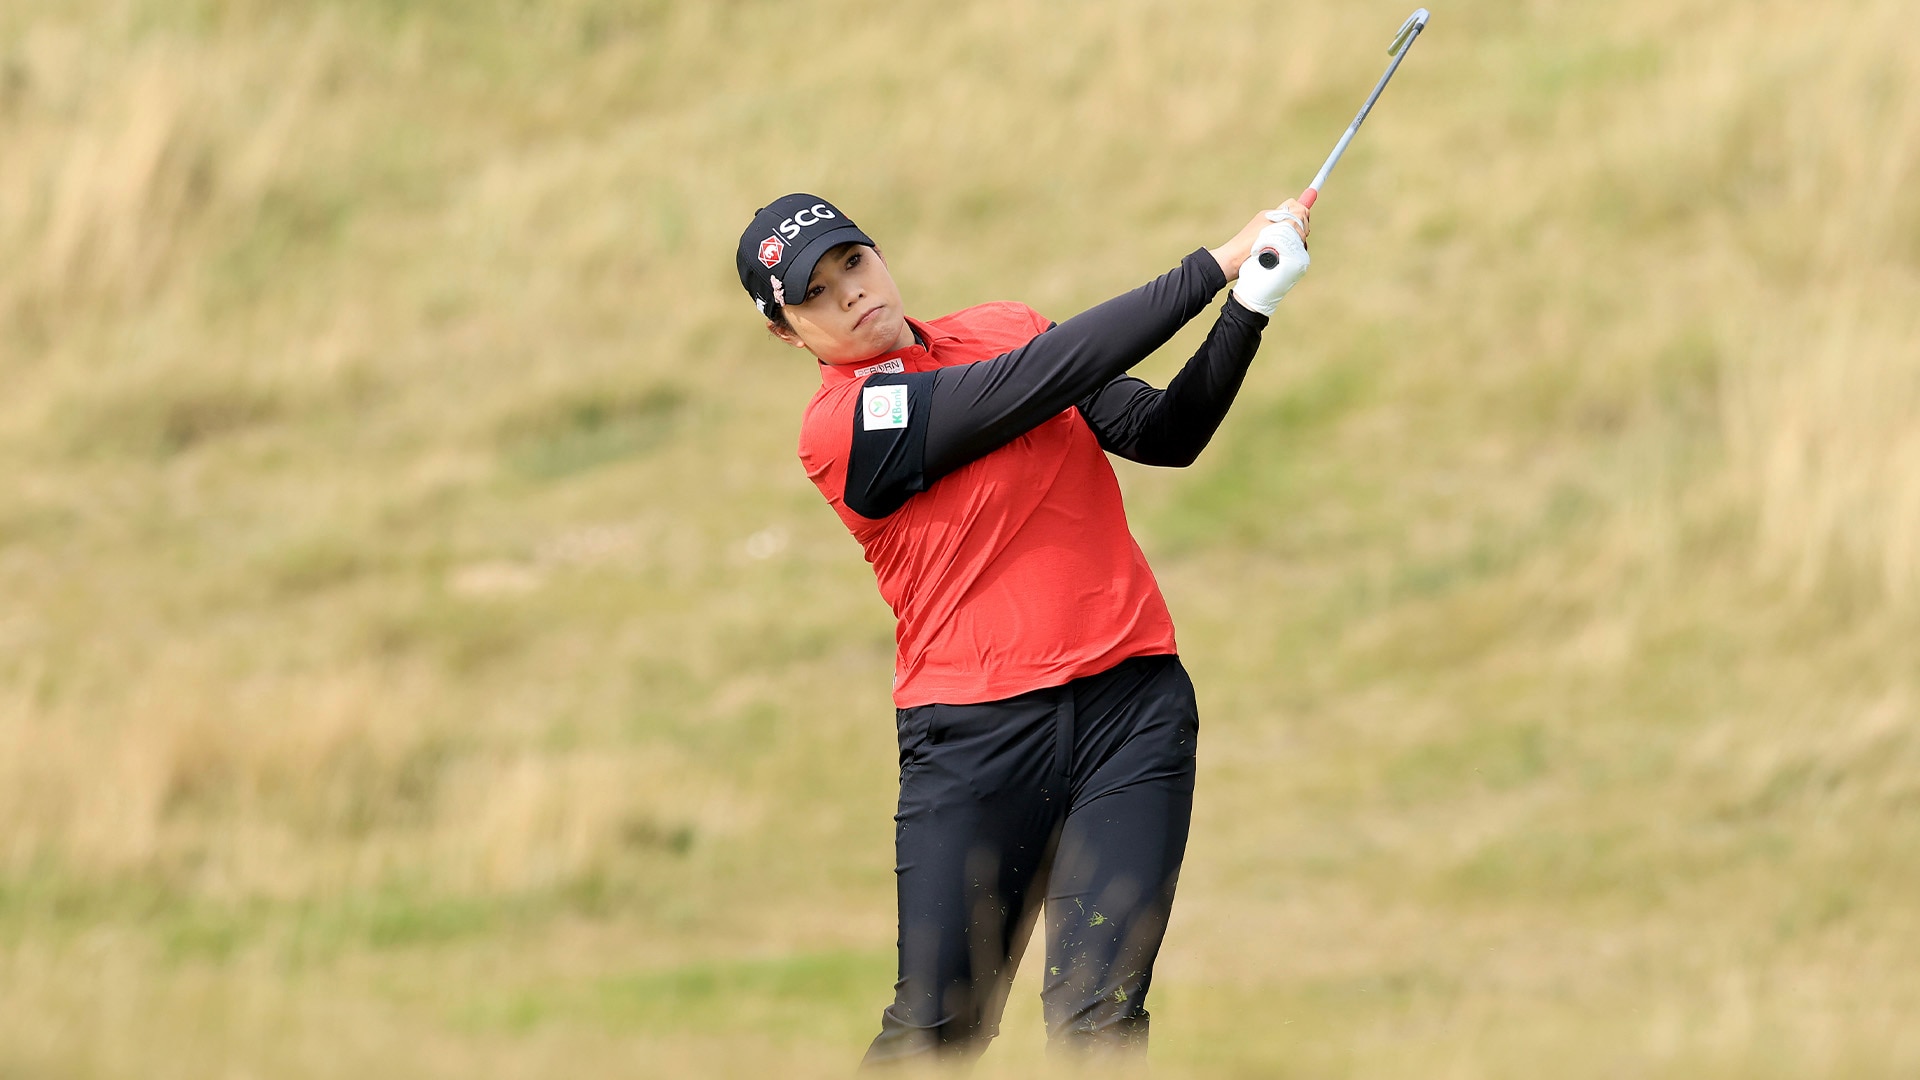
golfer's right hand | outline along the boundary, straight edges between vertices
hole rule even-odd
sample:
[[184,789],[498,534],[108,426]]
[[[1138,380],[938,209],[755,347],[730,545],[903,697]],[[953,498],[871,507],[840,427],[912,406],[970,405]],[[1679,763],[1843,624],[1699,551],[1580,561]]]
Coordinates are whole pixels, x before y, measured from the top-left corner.
[[1256,240],[1262,231],[1281,219],[1278,215],[1288,215],[1295,223],[1295,227],[1302,242],[1310,233],[1311,210],[1296,199],[1287,199],[1277,210],[1264,210],[1257,214],[1230,241],[1209,251],[1216,259],[1229,283],[1235,280],[1247,258],[1254,252]]
[[[1263,215],[1271,222],[1257,234],[1248,256],[1241,266],[1233,291],[1234,298],[1246,308],[1270,317],[1282,298],[1308,269],[1311,259],[1304,242],[1305,222],[1294,216],[1289,205]],[[1273,267],[1262,266],[1262,252],[1275,255]]]

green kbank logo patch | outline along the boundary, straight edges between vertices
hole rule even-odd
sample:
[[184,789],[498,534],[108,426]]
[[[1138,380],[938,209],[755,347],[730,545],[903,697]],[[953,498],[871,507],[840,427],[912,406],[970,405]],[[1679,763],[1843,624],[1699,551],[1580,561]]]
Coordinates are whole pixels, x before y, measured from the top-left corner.
[[862,402],[863,429],[867,431],[906,427],[908,422],[908,388],[904,385],[886,385],[863,387]]

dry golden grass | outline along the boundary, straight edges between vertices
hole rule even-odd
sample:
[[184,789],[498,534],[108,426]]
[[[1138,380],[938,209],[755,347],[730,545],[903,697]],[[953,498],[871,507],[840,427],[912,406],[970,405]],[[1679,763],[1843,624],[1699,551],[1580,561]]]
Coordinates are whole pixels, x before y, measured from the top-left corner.
[[[0,9],[0,1076],[840,1075],[857,1056],[886,997],[891,961],[889,626],[864,564],[794,466],[791,442],[813,374],[759,331],[726,261],[741,222],[781,190],[823,190],[880,237],[918,314],[1012,296],[1060,318],[1155,273],[1306,179],[1373,79],[1402,8],[1381,5],[820,3],[23,0]],[[1314,272],[1287,304],[1227,429],[1192,471],[1122,470],[1134,524],[1168,591],[1206,715],[1195,835],[1154,1000],[1156,1072],[1177,1076],[1906,1076],[1920,1069],[1920,732],[1920,58],[1901,2],[1487,3],[1443,6],[1317,209]],[[981,1075],[1032,1075],[1043,1057],[1030,972]]]

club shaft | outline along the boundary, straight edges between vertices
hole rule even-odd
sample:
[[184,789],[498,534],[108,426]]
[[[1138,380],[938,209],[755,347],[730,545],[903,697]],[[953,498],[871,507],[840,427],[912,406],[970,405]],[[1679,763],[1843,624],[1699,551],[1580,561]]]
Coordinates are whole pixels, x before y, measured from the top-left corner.
[[1317,195],[1345,151],[1389,81],[1417,38],[1421,28],[1415,28],[1396,54],[1360,109],[1358,113],[1314,178],[1307,191]]
[[[1322,188],[1400,64],[1425,26],[1428,12],[1421,7],[1401,30],[1405,38],[1398,37],[1390,51],[1392,60],[1310,184],[1299,197],[1299,202],[1309,209],[1313,207]],[[1278,251],[1266,246],[1256,253],[1262,267],[1270,269],[1278,265]]]

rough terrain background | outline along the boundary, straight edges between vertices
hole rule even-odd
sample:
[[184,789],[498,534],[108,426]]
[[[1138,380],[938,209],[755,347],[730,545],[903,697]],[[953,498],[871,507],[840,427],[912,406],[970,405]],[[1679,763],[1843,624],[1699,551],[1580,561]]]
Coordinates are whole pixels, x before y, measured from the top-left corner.
[[[1163,270],[1305,182],[1377,74],[1406,5],[710,0],[11,0],[0,7],[0,1077],[840,1076],[872,1033],[892,976],[890,623],[865,564],[792,458],[812,365],[766,337],[733,276],[733,242],[755,207],[787,189],[826,192],[883,241],[914,313],[1013,297],[1060,319]],[[1204,716],[1197,825],[1153,1004],[1161,1076],[1681,1077],[1912,1076],[1920,1072],[1920,52],[1900,0],[1481,1],[1443,4],[1317,209],[1313,272],[1286,302],[1233,417],[1196,468],[1171,474],[1120,465],[1135,525],[1173,605]],[[1043,1045],[1029,970],[982,1075],[1030,1075]],[[1144,366],[1163,380],[1196,336]]]

